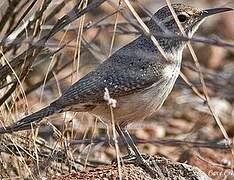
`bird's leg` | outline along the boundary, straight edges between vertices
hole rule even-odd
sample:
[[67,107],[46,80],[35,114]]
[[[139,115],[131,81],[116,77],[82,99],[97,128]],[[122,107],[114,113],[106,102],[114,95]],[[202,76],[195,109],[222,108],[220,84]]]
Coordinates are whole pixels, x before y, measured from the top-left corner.
[[118,125],[116,129],[116,130],[124,141],[126,143],[128,151],[128,156],[125,156],[123,159],[125,163],[133,163],[138,165],[142,165],[150,172],[152,176],[156,176],[154,175],[158,174],[163,177],[164,177],[159,167],[156,167],[157,171],[152,168],[149,164],[142,156],[137,148],[137,147],[134,142],[126,128],[120,128]]
[[[119,130],[121,130],[123,138],[125,138],[128,146],[128,149],[132,150],[131,151],[130,159],[128,160],[130,160],[129,163],[132,160],[138,163],[139,164],[144,164],[146,163],[144,159],[137,148],[137,147],[134,142],[126,128],[122,128]],[[132,158],[133,156],[134,158],[134,159]],[[125,159],[127,159],[126,157]]]
[[120,125],[116,125],[116,129],[119,135],[123,142],[127,147],[128,154],[122,158],[125,159],[132,159],[130,158],[135,157],[135,154],[133,150],[129,144],[128,141],[124,135],[123,132],[119,126]]

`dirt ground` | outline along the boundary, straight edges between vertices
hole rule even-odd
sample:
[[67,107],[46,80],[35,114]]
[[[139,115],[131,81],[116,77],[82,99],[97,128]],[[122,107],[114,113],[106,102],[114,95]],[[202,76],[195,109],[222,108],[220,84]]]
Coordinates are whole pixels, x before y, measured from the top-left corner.
[[[234,179],[233,164],[233,152],[232,143],[234,132],[234,12],[230,12],[208,18],[194,35],[207,43],[191,42],[199,61],[209,97],[209,109],[207,101],[198,96],[191,87],[180,76],[173,90],[162,107],[150,117],[142,122],[133,123],[128,126],[129,131],[141,152],[145,154],[161,156],[174,161],[188,164],[199,168],[214,180]],[[5,78],[0,78],[0,123],[5,126],[9,125],[23,117],[36,111],[47,105],[59,96],[66,88],[89,72],[106,59],[110,54],[139,36],[139,32],[126,20],[124,16],[130,16],[132,24],[136,22],[124,3],[118,16],[114,13],[118,7],[117,1],[104,2],[100,7],[92,9],[78,20],[74,20],[48,40],[39,51],[37,57],[28,50],[28,55],[24,56],[25,62],[35,59],[29,67],[26,77],[20,80],[20,85],[5,99],[7,93],[17,80],[10,70]],[[76,113],[69,112],[54,115],[44,119],[37,128],[30,130],[0,136],[0,179],[19,179],[28,178],[35,179],[67,174],[76,172],[101,165],[110,164],[112,160],[116,158],[116,150],[112,139],[113,135],[111,126],[104,123],[99,119],[87,113]],[[42,0],[36,0],[34,6],[30,7],[31,2],[24,0],[20,2],[12,0],[12,4],[6,1],[0,2],[0,38],[8,37],[9,41],[1,42],[0,74],[2,74],[1,68],[30,47],[32,42],[36,42],[53,28],[56,22],[77,5],[79,1],[65,0],[50,1]],[[204,88],[201,82],[198,70],[188,49],[183,54],[182,72],[200,94],[204,95]],[[136,11],[142,18],[147,20],[147,14],[141,6],[153,13],[167,3],[162,0],[145,0],[132,2]],[[172,2],[189,4],[203,9],[217,7],[225,7],[234,8],[234,1],[222,0],[224,1],[213,0],[181,1],[177,0]],[[123,143],[119,140],[120,156],[124,156],[127,152]],[[20,78],[24,66],[20,65],[15,67],[15,72]],[[24,25],[30,18],[37,20],[29,26]],[[86,0],[82,0],[79,7],[85,9]],[[217,118],[222,123],[223,129],[216,123]],[[36,19],[35,12],[40,13]],[[11,36],[7,34],[13,29]],[[114,28],[117,21],[117,29]],[[17,41],[11,43],[17,37]],[[28,58],[31,54],[32,58]]]

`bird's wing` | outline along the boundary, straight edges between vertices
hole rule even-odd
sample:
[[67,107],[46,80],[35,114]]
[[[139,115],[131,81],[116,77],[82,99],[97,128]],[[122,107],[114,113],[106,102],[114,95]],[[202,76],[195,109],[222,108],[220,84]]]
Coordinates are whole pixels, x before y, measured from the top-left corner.
[[[118,97],[129,95],[142,90],[162,80],[162,71],[164,67],[165,63],[155,50],[154,45],[147,47],[147,44],[141,41],[140,42],[145,44],[142,46],[138,47],[130,44],[116,52],[97,68],[95,71],[91,72],[74,84],[67,90],[63,94],[55,103],[62,108],[66,108],[69,109],[69,106],[83,104],[90,105],[94,105],[100,103],[104,101],[104,96],[105,88],[107,88],[111,97],[118,99]],[[139,46],[139,42],[132,42]]]
[[5,128],[0,128],[0,134],[31,128],[31,123],[39,122],[44,117],[46,117],[54,113],[69,110],[70,107],[74,105],[81,105],[80,111],[89,111],[96,104],[104,102],[104,96],[105,88],[107,88],[111,97],[117,99],[120,97],[135,93],[146,89],[154,84],[159,84],[164,81],[163,74],[163,70],[166,64],[162,57],[158,54],[156,49],[154,49],[154,45],[139,38],[126,46],[115,53],[103,63],[94,71],[91,72],[74,84],[66,91],[63,94],[59,99],[55,101],[49,106],[24,118],[10,126]]

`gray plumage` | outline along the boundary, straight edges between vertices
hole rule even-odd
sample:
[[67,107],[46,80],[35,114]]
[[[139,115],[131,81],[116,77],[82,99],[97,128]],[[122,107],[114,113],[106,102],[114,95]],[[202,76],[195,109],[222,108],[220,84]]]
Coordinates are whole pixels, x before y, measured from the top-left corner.
[[[33,126],[38,122],[40,121],[45,117],[47,117],[57,112],[56,107],[50,106],[48,106],[44,108],[24,118],[19,121],[18,121],[9,127],[4,128],[0,128],[0,133],[9,133],[13,131],[16,131],[29,129]],[[32,123],[34,124],[31,124]]]
[[67,90],[63,94],[58,100],[52,103],[58,105],[65,105],[62,108],[76,104],[84,104],[91,105],[99,103],[104,103],[103,95],[106,87],[108,89],[111,97],[116,98],[124,96],[138,92],[150,86],[162,78],[162,71],[165,65],[166,65],[162,57],[158,57],[158,51],[153,44],[147,37],[141,36],[126,46],[122,48],[116,52],[109,58],[98,67],[95,71],[91,72],[74,84]]
[[[168,57],[166,61],[148,36],[142,35],[135,40],[117,51],[105,61],[95,70],[91,72],[74,84],[62,94],[62,96],[53,102],[47,107],[22,119],[11,126],[0,129],[0,134],[29,128],[31,123],[36,123],[44,118],[57,112],[69,111],[84,112],[89,112],[101,117],[105,121],[110,120],[110,111],[103,97],[106,88],[108,89],[111,97],[117,100],[117,106],[114,110],[115,120],[119,125],[124,126],[131,122],[145,119],[154,112],[161,106],[172,89],[180,71],[182,52],[187,43],[178,39],[156,38]],[[174,4],[173,7],[187,35],[191,37],[198,27],[206,15],[208,11],[204,11],[188,6],[181,4]],[[168,7],[165,6],[159,10],[147,24],[151,33],[155,35],[168,33],[181,35],[180,31]],[[228,11],[224,7],[221,12]]]

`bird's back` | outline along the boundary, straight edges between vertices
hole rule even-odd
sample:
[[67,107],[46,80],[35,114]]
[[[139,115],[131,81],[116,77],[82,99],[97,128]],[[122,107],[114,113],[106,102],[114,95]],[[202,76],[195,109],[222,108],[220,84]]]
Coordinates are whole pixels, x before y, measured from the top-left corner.
[[74,84],[68,89],[64,92],[62,96],[55,102],[58,105],[62,104],[65,106],[69,106],[75,104],[94,104],[103,103],[103,96],[106,88],[108,89],[111,97],[116,98],[124,96],[138,92],[150,86],[161,79],[164,66],[166,66],[165,62],[161,57],[157,49],[147,37],[141,36],[129,44],[117,51],[109,58],[104,62],[95,70],[89,73],[84,77]]
[[[143,120],[147,114],[148,115],[155,111],[164,101],[171,90],[178,75],[180,67],[180,61],[176,64],[172,58],[171,61],[166,61],[148,37],[140,36],[139,38],[117,51],[94,71],[91,72],[70,87],[54,104],[64,109],[74,111],[90,111],[106,120],[110,119],[110,111],[103,97],[104,97],[105,88],[107,88],[111,97],[117,100],[117,106],[115,109],[115,119],[121,121],[132,121],[135,119]],[[138,111],[140,114],[136,115]]]

